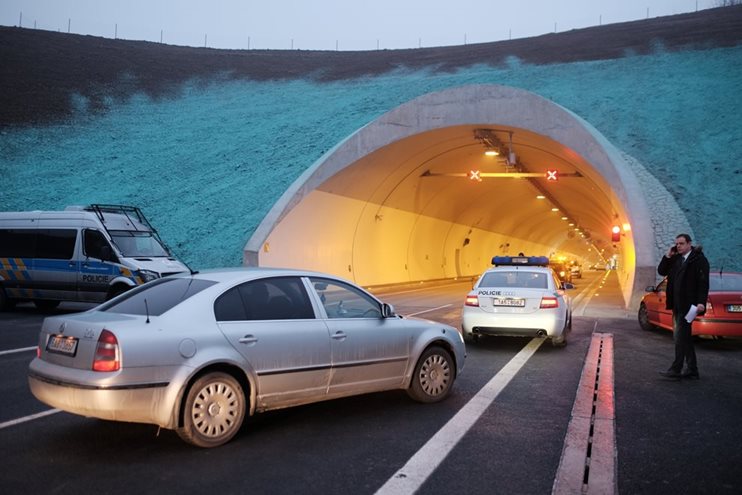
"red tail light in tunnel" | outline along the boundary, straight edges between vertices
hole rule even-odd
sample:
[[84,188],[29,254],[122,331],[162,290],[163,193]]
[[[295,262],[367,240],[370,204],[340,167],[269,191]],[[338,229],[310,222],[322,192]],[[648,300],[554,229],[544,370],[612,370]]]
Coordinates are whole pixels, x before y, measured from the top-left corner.
[[546,296],[541,298],[540,309],[549,309],[558,308],[559,305],[558,300],[556,297],[548,296]]
[[120,370],[120,355],[118,342],[116,336],[111,332],[104,329],[100,335],[97,344],[92,368],[94,371],[109,372]]
[[479,305],[478,296],[474,295],[467,295],[465,302],[466,307],[467,306],[471,306],[478,307]]

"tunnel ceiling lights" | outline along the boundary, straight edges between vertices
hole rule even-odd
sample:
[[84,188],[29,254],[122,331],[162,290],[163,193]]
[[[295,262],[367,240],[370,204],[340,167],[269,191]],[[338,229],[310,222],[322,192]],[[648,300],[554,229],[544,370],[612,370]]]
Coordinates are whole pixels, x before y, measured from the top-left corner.
[[558,214],[562,221],[569,222],[567,230],[568,238],[575,238],[579,235],[580,241],[591,238],[590,232],[573,219],[574,217],[554,196],[557,192],[561,178],[584,178],[583,174],[571,167],[574,172],[564,172],[558,169],[551,164],[538,164],[544,167],[541,172],[530,170],[528,164],[516,160],[516,155],[513,149],[513,131],[508,129],[479,128],[473,130],[473,138],[484,147],[483,154],[489,158],[502,157],[488,163],[504,164],[504,171],[493,172],[480,170],[478,164],[476,169],[458,172],[437,172],[428,168],[419,177],[449,177],[463,179],[479,184],[485,180],[498,179],[513,179],[524,180],[533,186],[537,193],[537,200],[548,200],[547,204],[551,211]]

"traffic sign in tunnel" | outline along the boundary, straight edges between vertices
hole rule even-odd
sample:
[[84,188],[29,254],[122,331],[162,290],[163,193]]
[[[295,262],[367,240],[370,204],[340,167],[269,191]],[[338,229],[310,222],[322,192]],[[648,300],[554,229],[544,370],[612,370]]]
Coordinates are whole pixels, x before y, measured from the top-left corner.
[[[590,263],[612,263],[617,269],[627,307],[654,281],[656,261],[655,236],[647,203],[636,176],[622,154],[592,126],[568,110],[540,96],[518,89],[495,85],[473,85],[425,95],[400,106],[363,127],[329,151],[295,181],[268,213],[245,247],[243,259],[245,265],[295,267],[333,273],[367,286],[476,276],[489,266],[492,256],[523,253],[530,255],[562,256]],[[612,227],[621,227],[617,242],[612,235]]]

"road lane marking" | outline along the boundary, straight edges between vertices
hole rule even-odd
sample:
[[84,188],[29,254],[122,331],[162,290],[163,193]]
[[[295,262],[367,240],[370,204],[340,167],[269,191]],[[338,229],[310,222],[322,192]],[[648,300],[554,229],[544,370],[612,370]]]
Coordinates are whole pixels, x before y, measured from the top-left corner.
[[43,412],[28,416],[0,423],[0,429],[2,429],[19,424],[37,419],[44,417],[61,412],[61,410],[57,409],[52,409]]
[[[434,290],[439,288],[443,288],[461,285],[465,283],[469,284],[471,281],[463,279],[465,280],[452,281],[454,282],[439,285],[435,285],[411,289],[395,291],[388,292],[380,291],[376,291],[381,295],[385,297],[390,296],[390,295],[395,296],[401,294],[405,294],[423,291]],[[372,289],[368,289],[370,292],[375,293]]]
[[450,306],[453,304],[448,304],[444,305],[429,309],[421,311],[414,313],[408,314],[405,316],[415,316],[429,312],[435,311],[439,309],[445,308]]
[[435,470],[518,372],[535,353],[545,340],[540,338],[534,338],[515,356],[453,417],[377,491],[375,495],[403,495],[415,493]]
[[583,369],[565,438],[563,449],[552,490],[552,495],[583,493],[613,494],[618,493],[616,470],[615,405],[613,358],[613,335],[608,333],[593,333],[590,345]]
[[25,352],[38,349],[37,348],[37,346],[32,346],[34,347],[29,347],[16,349],[1,351],[0,350],[0,355],[13,354],[11,353]]

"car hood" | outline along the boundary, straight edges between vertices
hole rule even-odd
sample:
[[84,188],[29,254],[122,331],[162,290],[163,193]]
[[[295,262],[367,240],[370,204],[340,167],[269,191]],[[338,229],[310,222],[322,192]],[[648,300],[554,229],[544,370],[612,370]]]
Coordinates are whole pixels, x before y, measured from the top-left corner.
[[131,257],[129,258],[124,258],[127,264],[138,270],[148,270],[153,271],[163,276],[178,273],[189,272],[189,269],[181,262],[174,258],[162,257]]

